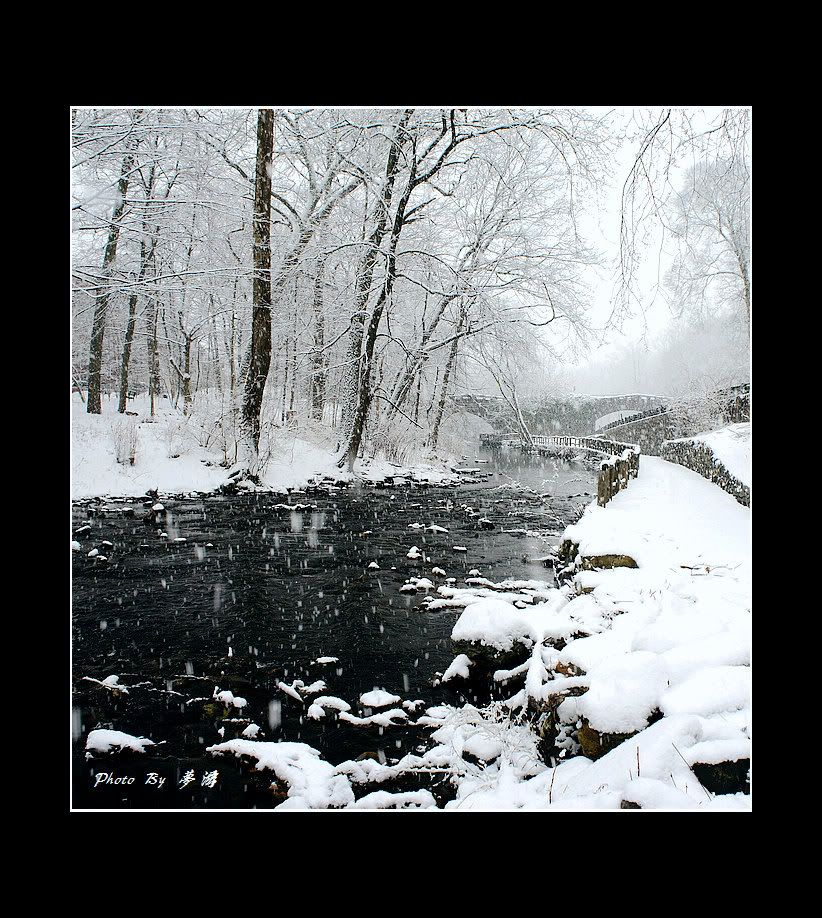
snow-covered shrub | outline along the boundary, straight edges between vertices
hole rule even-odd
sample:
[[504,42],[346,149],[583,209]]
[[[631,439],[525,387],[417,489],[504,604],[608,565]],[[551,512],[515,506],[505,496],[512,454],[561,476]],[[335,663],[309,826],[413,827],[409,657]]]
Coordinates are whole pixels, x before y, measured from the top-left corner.
[[237,416],[228,393],[199,393],[191,416],[197,422],[195,431],[199,445],[207,450],[222,452],[224,462],[230,464],[236,461],[238,444]]
[[365,454],[373,458],[379,457],[400,465],[412,465],[418,458],[424,441],[425,433],[408,422],[397,421],[393,428],[382,427],[374,431],[368,438]]
[[176,458],[188,452],[197,442],[197,424],[186,416],[168,418],[164,432],[164,437],[168,458]]
[[[493,702],[481,709],[466,703],[461,709],[445,705],[440,709],[445,715],[439,728],[431,735],[434,741],[440,743],[452,753],[451,759],[458,764],[457,772],[473,779],[472,791],[493,788],[499,782],[499,767],[488,769],[484,763],[496,760],[497,764],[517,778],[531,776],[547,769],[539,749],[539,739],[524,712],[514,714],[504,702]],[[468,759],[463,758],[466,751],[471,755]]]
[[717,429],[725,426],[733,420],[728,415],[735,397],[734,387],[739,383],[740,377],[730,374],[712,375],[705,374],[691,380],[689,385],[673,392],[668,405],[680,419],[682,430],[681,436],[689,436],[695,433]]
[[114,420],[111,426],[111,434],[114,446],[116,461],[120,464],[134,465],[139,447],[139,428],[132,418],[122,417]]

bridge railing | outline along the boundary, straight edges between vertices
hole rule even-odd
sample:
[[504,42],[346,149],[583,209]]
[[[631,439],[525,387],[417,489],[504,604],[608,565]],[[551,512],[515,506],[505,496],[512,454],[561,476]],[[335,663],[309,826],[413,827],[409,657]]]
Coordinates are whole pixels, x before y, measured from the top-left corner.
[[602,438],[563,436],[537,436],[532,438],[533,446],[538,449],[552,449],[565,448],[584,449],[608,456],[600,465],[597,493],[597,504],[603,507],[621,490],[626,488],[631,478],[636,478],[639,470],[640,450],[635,444],[622,443]]
[[667,406],[663,405],[633,413],[604,425],[598,428],[598,432],[602,432],[629,424],[641,420],[670,412],[672,410]]
[[[705,402],[710,401],[721,407],[721,413],[726,417],[726,423],[737,423],[750,420],[750,383],[744,383],[737,385],[718,389],[705,396],[698,397],[697,401]],[[674,416],[687,414],[688,408],[687,402],[681,401],[677,404],[662,405],[630,414],[604,425],[596,431],[600,433],[632,424],[653,417],[666,414]]]

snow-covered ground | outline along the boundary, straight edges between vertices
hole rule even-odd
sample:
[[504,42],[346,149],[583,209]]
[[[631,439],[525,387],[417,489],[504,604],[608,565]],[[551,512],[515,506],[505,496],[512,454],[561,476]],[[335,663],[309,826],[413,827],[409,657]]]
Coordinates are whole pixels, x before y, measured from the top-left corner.
[[[614,749],[593,761],[580,754],[552,768],[534,761],[527,768],[504,760],[460,781],[456,808],[618,808],[624,803],[649,808],[750,808],[750,798],[742,794],[713,795],[699,780],[692,768],[750,759],[750,670],[751,602],[750,512],[719,488],[689,470],[654,457],[642,457],[639,477],[604,508],[590,505],[579,522],[566,530],[564,537],[578,543],[581,556],[628,555],[638,567],[580,571],[573,580],[579,595],[560,593],[546,604],[518,611],[506,602],[479,598],[467,607],[454,629],[456,637],[472,636],[479,621],[487,643],[503,647],[517,630],[531,640],[543,634],[548,641],[534,643],[531,661],[518,669],[527,675],[525,689],[508,703],[514,709],[529,702],[553,703],[562,746],[576,753],[574,741],[561,741],[576,729],[592,730]],[[584,634],[555,649],[556,638],[571,632]],[[500,733],[498,724],[492,724],[489,735]]]
[[[734,569],[736,580],[750,577],[750,512],[718,487],[691,470],[652,456],[641,456],[639,476],[604,507],[590,505],[579,522],[567,530],[564,537],[578,543],[582,555],[626,554],[634,558],[641,569],[678,570],[681,565],[707,564],[714,568],[723,565]],[[611,574],[621,575],[622,571],[618,570]]]
[[731,474],[744,484],[750,487],[751,483],[751,426],[750,422],[729,425],[720,429],[696,435],[690,439],[703,443],[710,447],[714,454]]
[[[141,412],[138,417],[118,415],[115,400],[104,400],[103,415],[89,415],[76,394],[72,402],[71,477],[73,498],[108,495],[113,496],[142,496],[151,488],[166,493],[214,490],[227,480],[227,470],[218,466],[223,456],[199,446],[194,425],[187,422],[180,413],[160,408],[154,422],[147,422],[147,412],[142,404],[133,409]],[[117,446],[128,441],[131,436],[136,447],[133,464],[117,462]]]
[[[76,393],[72,399],[72,429],[71,474],[73,498],[104,496],[133,497],[145,495],[149,489],[168,494],[213,491],[228,481],[229,469],[224,467],[225,455],[212,445],[216,439],[208,423],[189,418],[161,401],[154,419],[150,418],[146,399],[142,395],[128,404],[136,416],[118,414],[116,399],[104,399],[102,415],[89,415]],[[284,428],[279,432],[270,457],[261,476],[261,488],[279,492],[302,488],[313,478],[328,476],[341,480],[352,477],[338,468],[331,438],[321,431],[294,431]],[[365,481],[381,481],[390,477],[426,480],[433,484],[454,483],[458,480],[446,461],[417,462],[406,467],[379,458],[357,460],[353,477]],[[118,450],[125,461],[118,463]]]

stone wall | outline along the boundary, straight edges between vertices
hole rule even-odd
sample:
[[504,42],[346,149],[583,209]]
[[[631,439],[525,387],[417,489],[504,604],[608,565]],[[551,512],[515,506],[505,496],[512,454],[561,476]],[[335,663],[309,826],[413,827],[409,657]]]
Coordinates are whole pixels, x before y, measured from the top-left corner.
[[747,422],[750,421],[750,384],[744,384],[730,389],[726,412],[727,424]]
[[716,484],[745,506],[750,506],[750,489],[731,474],[706,444],[691,440],[677,440],[663,443],[661,454],[662,458],[681,465],[694,471]]

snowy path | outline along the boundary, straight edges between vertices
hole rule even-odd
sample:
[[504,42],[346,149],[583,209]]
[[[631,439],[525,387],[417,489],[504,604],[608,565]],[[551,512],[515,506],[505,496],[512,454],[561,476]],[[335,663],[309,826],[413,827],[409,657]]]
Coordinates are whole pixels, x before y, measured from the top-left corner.
[[586,556],[618,553],[631,555],[641,568],[678,569],[684,565],[707,565],[713,568],[723,565],[735,570],[737,579],[748,579],[750,575],[750,512],[718,487],[691,470],[655,457],[642,456],[639,477],[611,500],[607,507],[589,506],[580,522],[566,531],[565,537],[579,543],[581,553]]

